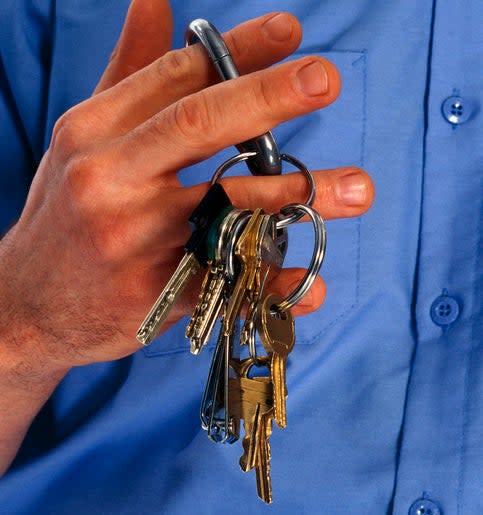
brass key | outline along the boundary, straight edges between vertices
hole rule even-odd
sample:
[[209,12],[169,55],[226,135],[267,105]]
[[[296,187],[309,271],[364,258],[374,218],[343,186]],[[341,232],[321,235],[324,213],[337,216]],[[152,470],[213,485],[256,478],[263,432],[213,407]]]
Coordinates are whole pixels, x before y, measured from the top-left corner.
[[270,467],[271,453],[269,440],[272,432],[272,415],[273,411],[271,411],[262,417],[258,432],[256,436],[257,454],[256,474],[257,488],[258,495],[265,503],[270,504],[272,501],[272,487],[270,473]]
[[[265,376],[249,378],[248,373],[252,367],[258,363],[252,357],[232,365],[240,377],[230,380],[230,412],[235,418],[244,420],[245,436],[243,442],[244,452],[240,459],[240,468],[246,472],[255,468],[257,481],[257,489],[259,497],[267,503],[272,503],[272,489],[270,475],[270,450],[269,439],[272,431],[273,403],[273,392],[271,378]],[[268,362],[267,356],[259,359],[259,363],[266,366]]]
[[229,300],[223,322],[223,330],[226,335],[231,333],[235,319],[239,315],[243,303],[247,296],[256,286],[256,280],[261,262],[260,252],[257,246],[259,239],[259,231],[264,218],[262,209],[256,209],[251,216],[245,228],[239,238],[235,248],[235,254],[241,265],[241,270],[238,277]]
[[245,344],[253,338],[255,333],[255,312],[258,304],[263,293],[265,284],[277,275],[282,268],[287,248],[287,235],[286,231],[277,229],[277,218],[273,215],[266,214],[260,227],[257,239],[257,247],[261,260],[260,265],[257,270],[254,282],[254,286],[250,292],[247,292],[248,303],[245,322],[241,331],[241,344]]
[[275,294],[268,294],[257,307],[257,329],[262,343],[270,358],[270,368],[273,385],[274,418],[279,428],[285,428],[287,423],[286,410],[286,399],[287,395],[286,380],[286,361],[289,354],[292,350],[295,342],[295,338],[294,321],[292,316],[290,310],[282,311],[277,311],[274,306],[281,302],[282,298]]

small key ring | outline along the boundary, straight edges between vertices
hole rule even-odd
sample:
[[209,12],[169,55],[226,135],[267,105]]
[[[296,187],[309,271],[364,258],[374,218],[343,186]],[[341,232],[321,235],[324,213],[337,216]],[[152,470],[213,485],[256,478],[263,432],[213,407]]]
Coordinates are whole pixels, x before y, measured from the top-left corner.
[[326,244],[326,230],[325,223],[321,216],[312,207],[302,204],[289,204],[280,210],[282,214],[288,214],[297,211],[301,212],[301,216],[308,215],[313,221],[315,238],[314,250],[310,264],[305,275],[298,286],[294,289],[292,293],[273,308],[277,311],[284,311],[290,309],[301,300],[310,288],[317,277],[325,256]]
[[[214,25],[208,21],[203,19],[195,19],[188,26],[185,33],[185,46],[189,46],[198,38],[208,53],[222,80],[228,80],[236,78],[240,76],[232,57],[221,35]],[[247,163],[250,170],[253,175],[280,175],[282,166],[280,152],[271,131],[266,133],[257,137],[236,145],[237,149],[242,153],[249,152],[256,152],[256,158]]]
[[[316,188],[314,179],[312,174],[303,163],[291,155],[285,154],[281,154],[281,159],[294,165],[306,178],[309,184],[310,191],[307,199],[304,205],[311,207],[314,201],[316,193]],[[210,182],[211,187],[218,182],[228,169],[240,162],[249,160],[258,154],[255,152],[244,152],[233,157],[227,160],[218,167],[215,171]],[[277,223],[277,228],[279,229],[284,228],[291,224],[296,222],[304,216],[304,212],[295,212],[289,216],[280,219]],[[296,205],[303,205],[301,204],[293,204]],[[280,214],[283,215],[282,211]]]

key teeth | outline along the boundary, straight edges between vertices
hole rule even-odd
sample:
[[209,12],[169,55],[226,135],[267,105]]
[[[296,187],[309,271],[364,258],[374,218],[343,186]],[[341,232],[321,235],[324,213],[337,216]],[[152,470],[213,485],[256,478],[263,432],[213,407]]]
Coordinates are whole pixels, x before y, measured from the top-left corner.
[[194,355],[199,355],[202,349],[203,348],[198,345],[193,343],[193,341],[191,341],[190,350],[191,354]]
[[284,429],[287,427],[287,423],[286,418],[279,418],[281,419],[275,418],[275,421],[277,425],[280,429]]
[[146,345],[147,343],[147,339],[146,335],[143,334],[139,332],[136,334],[136,338],[141,344]]

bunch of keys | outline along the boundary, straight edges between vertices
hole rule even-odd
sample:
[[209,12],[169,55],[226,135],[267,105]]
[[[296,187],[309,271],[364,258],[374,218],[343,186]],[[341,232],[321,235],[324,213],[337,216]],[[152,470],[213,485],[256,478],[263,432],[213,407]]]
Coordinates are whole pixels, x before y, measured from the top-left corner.
[[[245,435],[243,442],[244,454],[240,460],[242,471],[256,470],[258,494],[267,503],[272,501],[270,477],[270,450],[269,441],[273,419],[280,428],[287,426],[286,401],[287,393],[285,373],[286,361],[295,343],[294,322],[290,310],[308,290],[317,276],[325,254],[326,235],[323,220],[310,206],[316,196],[312,174],[292,156],[282,155],[283,160],[296,164],[308,179],[311,190],[306,203],[286,206],[279,214],[269,214],[260,209],[251,211],[234,207],[218,181],[226,170],[236,163],[253,158],[253,152],[238,155],[222,164],[215,173],[209,190],[189,219],[193,232],[185,247],[186,252],[177,269],[143,322],[137,334],[138,340],[146,345],[154,339],[172,307],[199,269],[206,268],[198,301],[186,330],[192,354],[198,355],[210,340],[217,320],[222,317],[211,366],[200,408],[201,425],[212,441],[220,443],[232,443],[238,440],[242,419],[244,423]],[[288,245],[286,227],[305,215],[311,217],[315,230],[315,248],[307,273],[297,288],[285,300],[265,290],[265,286],[282,267]],[[257,357],[256,336],[267,354]],[[243,346],[248,350],[249,358],[240,359]],[[244,323],[240,322],[242,310],[245,306],[246,311]],[[258,368],[256,378],[249,374]]]
[[[295,329],[291,309],[306,293],[317,276],[325,255],[326,238],[325,223],[312,207],[315,196],[315,185],[312,175],[302,163],[290,155],[280,154],[271,134],[267,134],[239,145],[241,153],[223,163],[214,173],[210,188],[188,220],[193,233],[185,245],[185,255],[138,330],[137,339],[146,346],[157,336],[172,307],[199,270],[206,269],[198,301],[186,330],[192,354],[198,355],[210,340],[217,321],[221,320],[211,365],[200,408],[201,425],[211,440],[217,443],[235,443],[239,438],[243,422],[243,453],[239,461],[241,469],[246,472],[255,469],[259,497],[266,503],[272,503],[272,490],[270,476],[270,440],[273,420],[281,430],[287,426],[286,403],[286,362],[295,342]],[[278,214],[265,213],[262,209],[248,210],[234,207],[219,181],[228,168],[245,160],[253,174],[280,174],[283,160],[293,164],[307,179],[310,191],[305,204],[291,204],[282,208]],[[287,226],[297,221],[307,215],[314,225],[315,243],[311,262],[306,273],[297,288],[285,299],[266,291],[266,285],[282,268],[288,245]],[[195,34],[205,46],[224,79],[235,78],[238,74],[222,38],[213,26],[204,20],[191,22],[186,39],[189,44]],[[266,354],[257,355],[257,338]],[[243,325],[240,318],[244,309],[245,315]],[[241,358],[244,349],[248,357]]]

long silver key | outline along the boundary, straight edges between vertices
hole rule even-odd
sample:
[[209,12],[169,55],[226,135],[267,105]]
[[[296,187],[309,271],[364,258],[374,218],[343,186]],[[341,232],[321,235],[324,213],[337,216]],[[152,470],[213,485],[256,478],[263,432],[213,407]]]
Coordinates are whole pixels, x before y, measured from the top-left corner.
[[136,337],[142,344],[147,345],[155,338],[173,306],[196,273],[202,266],[206,267],[208,259],[206,245],[207,238],[215,223],[219,221],[220,215],[233,207],[221,184],[217,183],[212,185],[190,217],[189,222],[193,232],[185,246],[185,254],[177,268],[139,328]]
[[207,432],[209,438],[213,441],[219,443],[232,443],[239,439],[239,423],[232,416],[230,412],[229,396],[230,366],[233,356],[233,351],[234,345],[239,337],[239,323],[234,324],[234,330],[230,335],[226,335],[220,330],[214,354],[200,409],[200,415],[202,426]]

